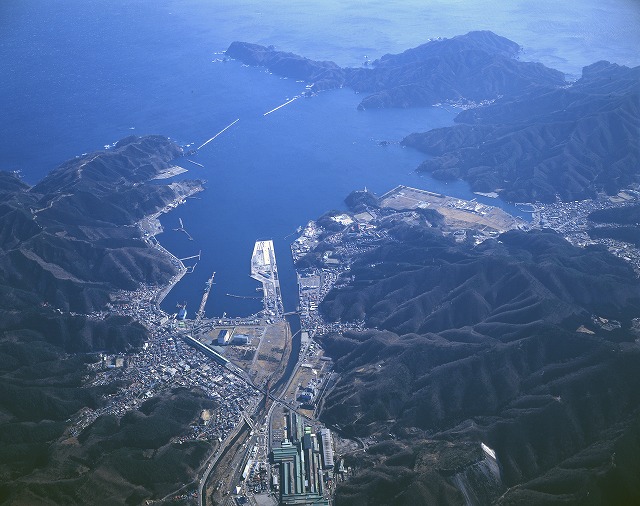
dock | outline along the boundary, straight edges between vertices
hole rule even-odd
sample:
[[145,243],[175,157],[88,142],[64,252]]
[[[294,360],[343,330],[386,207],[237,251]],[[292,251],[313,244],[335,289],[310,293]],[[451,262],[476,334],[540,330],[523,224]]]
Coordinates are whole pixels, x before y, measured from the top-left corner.
[[237,298],[241,299],[250,300],[260,300],[263,298],[261,297],[247,296],[234,294],[228,293],[224,294],[229,297]]
[[270,316],[280,318],[284,316],[284,311],[279,281],[273,241],[267,240],[265,241],[256,241],[251,260],[251,277],[256,280],[262,283],[264,310],[265,316]]
[[196,323],[202,319],[205,315],[205,308],[211,288],[214,283],[215,272],[213,272],[212,275],[206,283],[205,288],[201,302],[198,310],[196,314],[195,321]]
[[196,259],[196,257],[199,261],[201,258],[201,249],[200,252],[196,255],[189,256],[189,257],[182,258],[178,259],[183,262],[187,260]]
[[187,161],[198,166],[202,168],[206,168],[205,167],[204,165],[189,159],[186,159],[186,161]]
[[183,232],[187,237],[190,241],[193,241],[193,238],[188,232],[185,228],[183,222],[181,218],[178,218],[180,225],[179,227],[173,229],[174,231]]

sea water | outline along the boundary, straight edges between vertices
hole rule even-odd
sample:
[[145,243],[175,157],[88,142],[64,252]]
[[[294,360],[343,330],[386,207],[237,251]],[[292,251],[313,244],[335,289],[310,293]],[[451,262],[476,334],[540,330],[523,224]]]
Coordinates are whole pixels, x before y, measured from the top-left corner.
[[[604,58],[627,66],[640,64],[640,10],[635,0],[564,2],[549,0],[507,2],[408,0],[403,2],[310,0],[304,2],[239,0],[67,0],[59,3],[42,0],[5,0],[0,3],[0,114],[0,169],[20,171],[26,181],[34,183],[67,158],[98,149],[128,135],[164,134],[185,145],[200,144],[237,118],[239,122],[200,151],[194,158],[204,169],[182,160],[189,177],[206,179],[206,191],[161,219],[166,229],[159,241],[181,258],[203,252],[197,267],[166,297],[165,308],[171,310],[177,301],[186,301],[191,312],[197,308],[206,279],[216,270],[216,281],[207,306],[207,315],[248,315],[261,307],[257,300],[228,297],[226,293],[255,297],[257,283],[249,278],[249,262],[255,239],[274,239],[287,310],[296,308],[296,283],[288,247],[295,229],[330,209],[344,208],[343,199],[351,190],[366,187],[379,194],[401,183],[468,198],[474,197],[463,182],[445,184],[412,172],[425,156],[396,144],[406,134],[452,124],[454,113],[439,109],[356,111],[361,97],[348,90],[334,90],[309,99],[299,99],[265,117],[263,113],[302,93],[305,85],[233,62],[222,62],[220,53],[234,40],[257,42],[318,59],[331,59],[342,65],[356,66],[385,54],[398,52],[436,37],[449,37],[478,29],[490,29],[523,45],[522,59],[539,61],[577,77],[582,66]],[[180,217],[194,240],[174,230]]]

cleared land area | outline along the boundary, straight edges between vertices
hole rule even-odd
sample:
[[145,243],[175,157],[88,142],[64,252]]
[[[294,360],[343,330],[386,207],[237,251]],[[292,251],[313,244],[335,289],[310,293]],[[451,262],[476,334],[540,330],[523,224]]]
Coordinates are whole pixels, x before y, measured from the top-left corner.
[[515,228],[524,223],[497,207],[485,205],[474,200],[470,201],[400,185],[381,197],[381,206],[397,210],[416,209],[434,209],[444,216],[446,225],[455,228],[473,228],[483,230],[488,232],[493,231],[500,233]]

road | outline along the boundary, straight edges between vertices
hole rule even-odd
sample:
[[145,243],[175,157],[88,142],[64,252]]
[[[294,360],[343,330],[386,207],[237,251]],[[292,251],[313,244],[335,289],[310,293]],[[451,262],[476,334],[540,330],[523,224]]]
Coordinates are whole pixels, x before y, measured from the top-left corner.
[[[244,414],[242,418],[243,423],[239,423],[232,433],[224,440],[210,459],[198,485],[198,490],[199,504],[202,506],[207,506],[206,493],[206,483],[211,473],[219,461],[234,444],[238,441],[238,437],[242,434],[242,429],[246,426],[255,429],[247,420],[248,417]],[[266,417],[265,418],[268,429],[268,452],[272,447],[271,421],[274,407],[278,404],[284,405],[287,409],[297,412],[297,408],[292,405],[285,400],[269,392],[269,398],[272,402]],[[308,340],[303,349],[295,366],[281,391],[281,395],[285,395],[289,388],[300,366],[300,358],[305,356],[311,340]],[[261,420],[265,415],[264,411],[265,407],[260,403],[257,407],[253,417],[257,420]],[[257,390],[265,394],[266,392],[260,389],[247,378],[240,374],[232,368],[231,372],[248,383]]]
[[229,447],[233,445],[241,435],[242,432],[247,422],[243,419],[243,423],[239,423],[236,427],[222,443],[213,455],[208,464],[198,484],[198,492],[199,504],[202,506],[207,506],[206,495],[206,491],[205,486],[210,474],[218,462],[226,453]]

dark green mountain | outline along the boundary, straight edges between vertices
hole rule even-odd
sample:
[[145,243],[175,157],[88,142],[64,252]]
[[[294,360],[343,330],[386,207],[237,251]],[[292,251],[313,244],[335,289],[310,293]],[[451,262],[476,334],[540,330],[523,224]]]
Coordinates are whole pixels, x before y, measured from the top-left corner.
[[322,90],[345,86],[369,95],[359,105],[359,109],[427,106],[446,101],[479,101],[496,99],[501,96],[513,96],[541,86],[549,87],[565,85],[563,74],[537,63],[523,62],[516,59],[520,48],[516,43],[488,31],[476,31],[449,39],[435,40],[396,55],[386,55],[373,62],[370,68],[340,68],[335,63],[314,61],[294,54],[244,42],[233,42],[225,53],[247,64],[264,66],[277,74],[314,83],[313,90]]
[[564,200],[591,199],[598,190],[613,194],[632,183],[640,181],[638,169],[640,165],[640,67],[630,68],[605,62],[599,62],[584,68],[582,78],[569,86],[534,90],[515,97],[505,97],[491,105],[462,112],[455,118],[459,125],[410,135],[402,143],[420,150],[432,156],[418,168],[442,179],[461,178],[467,180],[474,191],[487,192],[496,191],[507,200],[519,202],[552,202],[557,196]]
[[59,309],[87,313],[103,306],[109,299],[109,294],[118,289],[135,290],[140,283],[160,284],[167,281],[176,271],[169,259],[146,244],[135,224],[146,215],[152,214],[198,185],[198,181],[174,185],[144,184],[168,166],[181,153],[179,147],[162,137],[128,138],[117,144],[114,150],[86,155],[65,163],[31,189],[16,182],[13,192],[6,192],[0,205],[0,294],[16,302],[15,308],[30,307],[43,302]]
[[182,154],[179,146],[164,137],[154,136],[141,138],[131,137],[120,141],[113,150],[91,154],[68,161],[32,188],[12,174],[0,171],[0,504],[136,504],[153,495],[161,496],[180,487],[199,465],[206,449],[204,442],[176,447],[169,443],[172,437],[182,434],[204,406],[211,407],[211,402],[198,392],[172,391],[122,418],[102,417],[80,434],[81,442],[63,435],[70,419],[84,408],[99,409],[121,386],[116,382],[87,387],[92,374],[87,366],[100,360],[95,351],[115,353],[139,347],[149,338],[147,329],[127,316],[91,317],[86,314],[103,309],[116,290],[135,290],[141,283],[163,284],[178,271],[167,255],[146,244],[136,222],[201,187],[197,181],[166,185],[151,183],[151,179],[172,165],[173,160]]
[[[635,318],[640,317],[640,284],[631,267],[600,248],[577,249],[551,231],[509,232],[474,248],[434,234],[433,230],[414,229],[403,232],[401,242],[392,242],[360,258],[351,269],[346,286],[330,291],[321,308],[330,320],[350,321],[364,318],[368,331],[328,335],[323,342],[341,377],[325,400],[322,418],[350,436],[368,440],[366,452],[354,452],[346,461],[357,468],[357,476],[338,488],[338,504],[560,504],[632,504],[640,500],[637,476],[640,471],[640,394],[635,386],[640,383],[640,351]],[[497,461],[481,450],[481,443],[496,452]]]
[[432,41],[397,55],[386,55],[365,68],[341,68],[332,62],[321,62],[249,43],[233,42],[226,54],[248,64],[265,66],[275,73],[313,83],[312,91],[346,86],[366,95],[358,108],[430,106],[439,103],[457,103],[468,108],[456,117],[457,126],[413,134],[403,139],[403,144],[420,150],[431,156],[418,169],[441,179],[466,179],[477,192],[497,192],[506,200],[518,202],[553,201],[557,196],[564,200],[592,198],[598,190],[613,193],[639,180],[640,150],[640,68],[631,69],[606,62],[599,62],[584,68],[582,78],[574,83],[565,83],[562,73],[536,63],[518,61],[518,44],[485,30],[446,39]]

